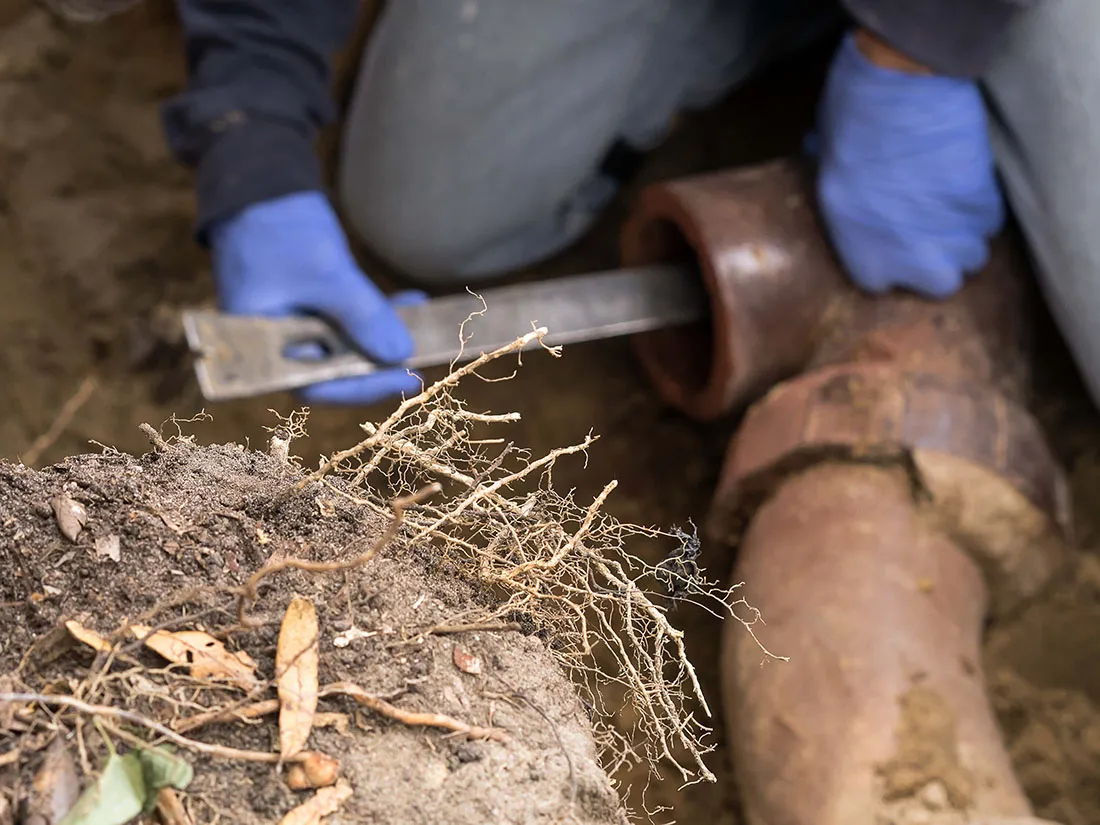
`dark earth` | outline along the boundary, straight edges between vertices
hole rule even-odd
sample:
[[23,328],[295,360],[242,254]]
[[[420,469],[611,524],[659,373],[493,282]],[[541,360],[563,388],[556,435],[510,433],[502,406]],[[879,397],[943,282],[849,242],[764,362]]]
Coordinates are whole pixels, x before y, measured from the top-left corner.
[[[587,710],[534,630],[481,630],[416,638],[430,628],[447,625],[488,594],[442,569],[434,549],[390,542],[363,567],[327,574],[288,569],[268,576],[246,618],[260,628],[231,633],[229,648],[248,651],[267,680],[275,671],[273,655],[281,618],[293,596],[311,599],[319,611],[320,684],[350,681],[406,710],[443,713],[470,724],[508,729],[507,742],[479,741],[402,725],[360,712],[345,696],[322,700],[321,710],[346,714],[346,725],[314,730],[309,747],[340,759],[354,794],[331,823],[621,822],[618,798],[598,764]],[[285,495],[302,474],[262,454],[236,446],[200,447],[180,441],[136,459],[120,453],[72,458],[41,471],[0,465],[0,558],[9,575],[0,586],[0,627],[5,628],[0,670],[37,693],[70,679],[87,682],[99,669],[93,651],[51,631],[72,617],[105,637],[127,622],[160,628],[217,631],[237,625],[237,599],[226,589],[241,585],[253,571],[287,556],[321,563],[355,558],[382,536],[384,520],[315,483],[289,498]],[[196,780],[186,789],[196,822],[275,823],[306,796],[292,792],[271,765],[193,756]],[[130,650],[139,662],[111,669],[114,678],[99,681],[106,695],[96,701],[139,710],[166,723],[239,700],[227,688],[168,676],[156,655]],[[208,725],[192,736],[224,746],[268,752],[278,748],[274,723]],[[73,543],[62,535],[48,500],[63,494],[85,506],[88,521]],[[118,562],[95,551],[110,536],[118,539]],[[352,627],[372,634],[339,646],[333,641]],[[9,766],[0,787],[13,788],[19,767]],[[82,730],[89,750],[98,751],[94,727]]]
[[[140,455],[149,448],[137,425],[191,416],[205,407],[214,419],[193,429],[199,443],[265,444],[272,408],[286,414],[297,406],[290,396],[205,405],[193,380],[175,321],[177,309],[212,299],[207,260],[191,241],[193,208],[188,175],[167,156],[157,122],[157,103],[183,84],[183,54],[170,3],[151,3],[95,27],[59,23],[27,0],[6,0],[0,8],[0,364],[5,390],[0,399],[0,457],[41,467],[99,449],[93,442]],[[998,713],[1018,771],[1039,815],[1069,825],[1100,823],[1100,423],[1049,320],[1041,316],[1033,404],[1071,478],[1083,561],[1076,576],[1011,621],[990,629],[985,663]],[[702,522],[733,422],[701,427],[664,408],[651,393],[623,342],[569,347],[560,360],[532,355],[514,382],[470,386],[464,394],[472,408],[523,413],[510,437],[537,452],[577,441],[591,429],[603,435],[586,462],[564,462],[555,474],[558,485],[590,500],[611,477],[621,482],[607,509],[621,520],[668,527]],[[688,118],[643,172],[643,180],[776,157],[794,149],[812,118],[813,88],[825,55],[816,53],[737,94],[716,112]],[[677,789],[674,780],[647,788],[645,807],[670,806],[653,821],[736,823],[739,815],[718,718],[717,749],[710,760],[720,782]],[[386,410],[316,409],[309,420],[309,439],[296,446],[307,462],[358,441],[363,420],[377,420]],[[124,581],[140,604],[156,598],[161,561],[139,542],[124,552],[119,568],[80,583],[90,600],[96,581],[115,594]],[[622,204],[574,250],[532,274],[546,276],[605,268],[615,264],[615,228]],[[3,469],[5,508],[42,525],[46,481],[61,482],[65,469],[34,476],[9,466]],[[709,696],[718,696],[717,627],[702,612],[679,615]],[[127,458],[71,459],[68,474],[102,477],[105,491],[126,486]],[[257,771],[255,791],[240,803],[273,816],[288,792],[267,784]],[[27,630],[42,626],[56,607],[43,602],[38,625],[9,612],[4,619],[4,651]],[[219,553],[239,528],[214,518],[208,525]],[[725,576],[733,560],[703,549],[711,576]],[[640,807],[643,777],[622,776]],[[254,461],[222,447],[219,462]],[[5,562],[12,571],[12,533],[5,533]],[[315,527],[286,523],[287,537]],[[200,579],[206,571],[197,560],[189,572]],[[23,575],[49,567],[41,557]],[[384,281],[388,273],[373,265],[369,270]],[[74,396],[78,410],[62,415]]]

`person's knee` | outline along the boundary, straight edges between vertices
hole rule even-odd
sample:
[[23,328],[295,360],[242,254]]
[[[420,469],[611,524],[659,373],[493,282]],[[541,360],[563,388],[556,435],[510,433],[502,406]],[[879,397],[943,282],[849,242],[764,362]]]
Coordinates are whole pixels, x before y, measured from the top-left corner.
[[478,256],[484,235],[461,226],[453,218],[453,207],[439,199],[424,198],[417,192],[383,192],[362,188],[344,177],[340,180],[339,195],[350,233],[376,256],[416,283],[440,286],[454,283],[466,276],[469,262]]
[[476,187],[456,185],[445,191],[437,177],[434,187],[426,178],[411,175],[399,185],[364,185],[364,176],[349,172],[341,175],[341,198],[351,232],[375,254],[411,280],[424,285],[467,285],[533,265],[564,250],[586,232],[618,191],[615,180],[595,174],[570,191],[560,191],[534,180],[523,197],[497,186],[478,191]]

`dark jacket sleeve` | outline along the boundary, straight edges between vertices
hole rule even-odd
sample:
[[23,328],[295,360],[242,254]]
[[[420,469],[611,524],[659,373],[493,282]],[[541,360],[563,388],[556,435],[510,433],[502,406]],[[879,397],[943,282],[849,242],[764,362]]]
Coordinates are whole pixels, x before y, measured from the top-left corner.
[[319,129],[335,117],[330,88],[333,55],[351,35],[358,10],[358,0],[179,0],[178,6],[185,39],[188,75],[187,90],[164,105],[162,116],[169,146],[176,158],[195,169],[198,206],[198,237],[202,242],[210,225],[252,204],[294,192],[322,188],[322,172],[313,145]]
[[1040,0],[843,0],[846,9],[859,23],[908,56],[927,65],[940,74],[976,78],[988,66],[1001,35],[1016,14]]

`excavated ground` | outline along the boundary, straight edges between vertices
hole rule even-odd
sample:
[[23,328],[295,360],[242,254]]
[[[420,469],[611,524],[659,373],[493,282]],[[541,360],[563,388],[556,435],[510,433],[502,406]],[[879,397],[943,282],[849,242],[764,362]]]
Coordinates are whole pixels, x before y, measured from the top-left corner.
[[[449,623],[486,595],[444,571],[430,547],[387,545],[368,566],[332,574],[283,571],[266,578],[248,620],[265,626],[231,634],[230,649],[248,652],[266,680],[275,673],[274,652],[282,617],[295,595],[312,600],[319,612],[320,685],[351,682],[407,711],[447,714],[468,724],[508,729],[507,742],[483,741],[395,723],[360,710],[344,696],[322,701],[322,711],[344,714],[343,724],[314,730],[308,747],[339,759],[354,793],[331,823],[559,823],[622,823],[618,798],[598,764],[587,712],[533,627],[519,631],[471,631],[416,639],[419,633]],[[172,630],[218,630],[236,625],[235,598],[227,592],[262,567],[289,556],[316,562],[348,561],[360,555],[385,530],[380,518],[315,484],[275,507],[300,475],[264,455],[235,446],[198,447],[182,442],[136,459],[120,454],[74,457],[41,471],[0,464],[0,562],[11,574],[0,585],[1,672],[33,692],[48,692],[51,685],[94,681],[102,663],[89,648],[71,642],[61,623],[74,618],[105,636],[128,622]],[[290,790],[271,765],[189,754],[197,775],[186,796],[197,822],[269,823],[307,798]],[[240,700],[224,687],[168,675],[157,655],[136,651],[137,664],[122,663],[101,680],[114,706],[133,708],[166,723]],[[265,752],[278,748],[277,728],[270,716],[266,722],[211,724],[192,736],[225,747]],[[65,495],[85,506],[88,521],[74,542],[62,535],[49,501]],[[0,787],[30,789],[40,758],[31,757],[7,768]],[[341,646],[335,641],[352,627],[369,634]],[[106,542],[117,542],[117,560],[98,551]],[[90,751],[99,744],[92,726],[83,727]],[[41,731],[31,730],[19,742],[34,741]]]
[[[100,26],[59,25],[26,0],[10,0],[0,8],[0,370],[6,390],[0,397],[0,456],[43,466],[88,451],[91,439],[139,454],[147,448],[137,424],[187,416],[206,406],[215,419],[197,430],[200,442],[264,441],[269,406],[286,413],[296,405],[289,397],[205,406],[192,379],[174,319],[177,308],[210,299],[207,263],[190,241],[192,206],[188,176],[167,157],[157,123],[156,103],[182,85],[182,54],[170,3],[150,4]],[[1046,328],[1036,391],[1040,415],[1071,475],[1086,562],[1076,578],[1017,619],[990,632],[986,661],[1002,723],[1023,781],[1041,814],[1068,825],[1096,825],[1100,817],[1100,573],[1095,553],[1100,543],[1100,420],[1085,397],[1061,346]],[[622,342],[568,348],[562,361],[534,356],[514,382],[473,387],[467,398],[474,408],[520,411],[524,417],[512,437],[535,450],[574,442],[591,428],[604,435],[586,465],[566,462],[554,473],[560,486],[591,496],[611,477],[621,480],[608,509],[623,520],[667,526],[702,520],[731,424],[702,428],[667,411],[653,398]],[[690,120],[645,170],[647,178],[775,157],[795,146],[812,113],[802,66],[765,87],[739,95],[718,113]],[[737,821],[736,795],[720,734],[712,763],[723,780],[678,791],[671,782],[649,787],[645,803],[672,807],[663,818],[728,825]],[[314,410],[303,452],[309,458],[357,441],[359,421],[376,418],[375,411]],[[542,269],[543,276],[614,266],[615,213],[575,250]],[[717,634],[709,617],[686,610],[681,614],[708,693],[717,696]],[[132,580],[137,594],[151,581],[140,545],[133,546],[109,581]],[[728,570],[732,560],[709,553],[703,559],[717,576]],[[77,413],[48,431],[74,394],[82,402]],[[110,465],[82,458],[69,464],[75,474]],[[639,791],[645,782],[627,775],[626,782]],[[228,536],[236,527],[215,519]],[[7,468],[8,482],[22,476]]]

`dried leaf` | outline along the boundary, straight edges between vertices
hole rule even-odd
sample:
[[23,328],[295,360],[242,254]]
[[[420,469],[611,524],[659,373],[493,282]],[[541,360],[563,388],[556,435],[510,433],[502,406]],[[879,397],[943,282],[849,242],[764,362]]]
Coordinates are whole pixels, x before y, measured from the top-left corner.
[[113,648],[112,644],[104,637],[92,630],[85,627],[75,620],[70,620],[65,622],[65,627],[74,638],[97,651],[106,653],[111,651]]
[[208,679],[218,681],[228,681],[245,690],[251,690],[256,684],[256,664],[245,651],[231,652],[226,649],[223,643],[206,633],[199,631],[180,631],[174,632],[158,631],[150,635],[151,627],[135,625],[130,628],[135,637],[143,639],[145,645],[173,663],[189,665],[191,676],[197,679]]
[[74,500],[67,494],[61,494],[50,499],[50,504],[61,532],[70,542],[76,542],[77,538],[83,529],[87,521],[87,513],[83,504]]
[[456,645],[453,650],[453,661],[457,668],[465,673],[473,675],[479,675],[482,671],[482,667],[481,660],[461,647]]
[[320,825],[323,818],[335,812],[352,796],[354,792],[350,785],[344,780],[340,780],[335,786],[320,789],[306,802],[292,810],[280,821],[279,825]]
[[303,749],[309,737],[317,707],[319,690],[318,675],[319,660],[318,641],[318,621],[315,607],[310,600],[296,596],[288,607],[281,626],[276,655],[276,676],[280,709],[280,753],[283,759],[292,757]]
[[63,737],[56,736],[48,749],[43,763],[33,781],[33,793],[29,804],[30,818],[36,815],[43,821],[52,825],[61,821],[73,807],[80,796],[81,785],[73,758],[65,744]]
[[301,761],[289,766],[286,777],[287,785],[294,790],[303,790],[327,787],[336,783],[339,777],[340,769],[340,762],[336,759],[319,752],[308,752]]
[[98,556],[108,558],[115,562],[119,562],[121,557],[120,550],[120,536],[113,534],[96,539],[94,547]]

